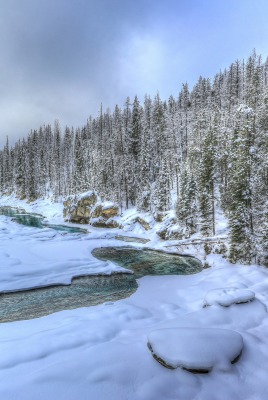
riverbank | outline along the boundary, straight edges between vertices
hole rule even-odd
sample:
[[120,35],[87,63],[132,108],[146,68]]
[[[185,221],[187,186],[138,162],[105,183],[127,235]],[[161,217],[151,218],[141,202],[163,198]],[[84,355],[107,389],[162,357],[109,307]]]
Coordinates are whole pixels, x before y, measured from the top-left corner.
[[[0,324],[0,397],[9,400],[19,397],[23,400],[39,399],[66,400],[108,399],[115,400],[174,400],[223,400],[227,399],[264,400],[268,390],[265,368],[268,359],[267,318],[268,296],[268,271],[263,267],[230,264],[218,254],[206,257],[212,267],[194,275],[150,276],[138,280],[138,290],[127,299],[86,308],[62,311],[37,319]],[[91,249],[100,245],[120,245],[120,241],[111,238],[111,230],[96,228],[84,238],[79,235],[66,235],[51,230],[31,228],[16,224],[6,217],[0,216],[0,282],[3,289],[37,285],[55,282],[69,282],[73,273],[88,271],[91,267],[96,273],[101,267],[109,274],[112,266],[91,257]],[[153,329],[195,327],[197,336],[200,328],[221,328],[235,331],[241,334],[244,344],[240,360],[224,370],[217,368],[205,375],[194,374],[180,369],[170,370],[159,364],[152,356],[147,346],[148,336]],[[244,304],[234,304],[229,307],[222,307],[216,304],[204,308],[204,301],[208,291],[224,287],[248,288],[255,293],[255,300]],[[61,223],[58,205],[48,204],[17,204],[14,199],[13,206],[19,206],[30,212],[37,212],[46,216],[50,223]],[[150,234],[143,232],[142,237],[150,238],[149,247],[163,248],[164,243]],[[132,245],[142,247],[140,242]]]

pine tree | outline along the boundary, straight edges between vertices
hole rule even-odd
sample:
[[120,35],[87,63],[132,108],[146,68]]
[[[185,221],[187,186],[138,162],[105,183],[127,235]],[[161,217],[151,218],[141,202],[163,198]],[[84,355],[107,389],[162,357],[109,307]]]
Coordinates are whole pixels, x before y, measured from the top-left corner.
[[74,188],[74,192],[76,193],[83,192],[83,183],[82,179],[84,167],[83,163],[82,144],[81,132],[78,128],[75,133],[74,152],[74,165],[73,178],[72,187]]
[[252,201],[252,155],[251,150],[254,138],[254,133],[252,129],[253,114],[252,110],[242,105],[238,110],[237,120],[239,121],[238,126],[233,135],[233,148],[231,173],[228,188],[231,194],[231,200],[229,206],[230,240],[230,253],[229,257],[230,261],[235,262],[250,263],[255,255],[255,245],[253,224]]
[[152,193],[153,210],[155,214],[161,213],[166,211],[169,210],[171,205],[170,188],[169,174],[167,160],[163,159],[160,166],[159,174],[158,178],[155,183],[154,191]]
[[25,143],[24,138],[21,145],[20,139],[16,147],[17,150],[17,154],[15,168],[15,183],[17,195],[23,200],[26,196],[26,172],[24,167],[25,165],[25,153],[24,155],[25,149]]
[[197,212],[197,198],[196,200],[197,192],[197,188],[195,180],[193,175],[190,170],[189,165],[186,163],[183,168],[180,178],[179,194],[178,199],[176,205],[176,215],[178,219],[179,224],[183,227],[184,231],[186,237],[196,232]]
[[137,206],[140,210],[149,211],[150,209],[151,186],[150,167],[152,162],[150,152],[150,145],[152,110],[152,103],[150,98],[146,96],[144,104],[144,111],[142,121],[142,133],[141,148],[139,158],[139,163],[140,179],[138,183],[138,189],[139,187],[137,202]]
[[215,235],[215,208],[214,204],[215,198],[215,185],[214,180],[215,180],[216,142],[216,137],[215,132],[212,126],[210,126],[208,131],[203,139],[202,148],[202,156],[200,166],[198,183],[199,199],[199,209],[201,221],[201,225],[200,230],[204,236],[208,236]]
[[54,186],[53,191],[56,198],[56,199],[61,195],[62,191],[61,187],[62,181],[62,168],[61,170],[62,162],[62,157],[61,136],[61,131],[60,124],[58,120],[56,120],[54,124],[53,141],[53,180]]

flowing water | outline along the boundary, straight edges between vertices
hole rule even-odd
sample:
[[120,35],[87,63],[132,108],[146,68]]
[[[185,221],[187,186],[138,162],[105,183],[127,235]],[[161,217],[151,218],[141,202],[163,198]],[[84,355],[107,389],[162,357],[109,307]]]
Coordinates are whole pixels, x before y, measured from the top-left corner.
[[128,297],[137,290],[137,283],[132,274],[114,274],[110,276],[91,276],[74,278],[71,285],[66,286],[60,285],[8,293],[4,293],[0,294],[0,322],[9,322],[19,320],[30,319],[39,317],[63,310],[92,306],[107,302],[111,302]]
[[92,255],[97,258],[104,261],[109,260],[125,268],[130,269],[134,272],[134,277],[138,279],[146,275],[183,275],[192,274],[201,271],[202,265],[198,259],[188,256],[182,256],[172,253],[165,253],[161,251],[153,250],[145,248],[141,249],[137,249],[132,247],[102,247],[93,250]]
[[2,206],[0,209],[0,215],[10,216],[17,223],[31,227],[42,228],[50,228],[55,230],[64,232],[69,233],[89,233],[86,229],[71,226],[63,225],[48,224],[43,222],[44,218],[42,215],[35,213],[26,213],[24,209],[6,206]]
[[[94,249],[92,253],[94,257],[104,261],[109,260],[118,264],[128,269],[132,270],[133,274],[123,273],[119,273],[106,276],[87,276],[74,278],[71,285],[59,285],[28,290],[6,293],[0,293],[0,322],[8,322],[39,317],[58,311],[91,306],[107,302],[113,302],[120,299],[126,298],[136,291],[137,287],[137,279],[147,275],[151,275],[192,274],[201,271],[202,265],[200,261],[193,257],[174,254],[144,248],[139,249],[125,246],[127,247],[105,247]],[[43,224],[43,217],[37,214],[26,214],[24,210],[7,207],[0,207],[0,215],[7,215],[13,218],[16,222],[31,226],[40,228],[45,227],[49,227],[71,233],[75,232],[86,233],[83,229],[70,227],[63,225],[49,225]],[[120,236],[120,240],[125,237]]]

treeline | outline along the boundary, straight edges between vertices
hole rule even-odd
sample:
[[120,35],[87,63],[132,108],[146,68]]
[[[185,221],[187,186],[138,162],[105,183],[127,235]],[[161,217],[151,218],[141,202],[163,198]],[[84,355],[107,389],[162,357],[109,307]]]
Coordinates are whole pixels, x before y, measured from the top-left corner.
[[67,127],[62,131],[58,122],[52,127],[48,125],[32,131],[27,137],[10,147],[8,141],[0,154],[0,193],[15,193],[22,198],[34,199],[50,195],[56,198],[92,189],[98,191],[102,197],[115,201],[127,208],[134,205],[140,209],[160,214],[171,208],[171,195],[177,195],[176,212],[178,220],[187,235],[200,230],[205,237],[215,234],[215,208],[220,206],[228,218],[230,227],[230,261],[250,262],[254,260],[267,264],[268,239],[268,61],[263,63],[254,51],[248,60],[235,62],[226,70],[217,74],[212,80],[201,77],[191,91],[185,83],[177,98],[171,97],[164,102],[157,93],[153,99],[146,95],[142,104],[136,96],[132,103],[128,97],[123,108],[116,106],[113,112],[103,112],[102,107],[97,118],[90,117],[84,127],[75,129]]

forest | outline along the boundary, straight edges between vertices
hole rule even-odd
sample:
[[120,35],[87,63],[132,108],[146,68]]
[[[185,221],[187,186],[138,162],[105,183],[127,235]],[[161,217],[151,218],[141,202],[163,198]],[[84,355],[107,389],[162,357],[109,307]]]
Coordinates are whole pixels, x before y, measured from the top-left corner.
[[212,80],[201,76],[191,90],[185,82],[177,97],[170,96],[168,100],[162,100],[159,94],[152,98],[147,94],[142,102],[136,97],[132,100],[127,97],[123,109],[116,105],[113,111],[100,109],[98,117],[90,116],[84,126],[78,128],[68,127],[62,128],[57,120],[53,126],[46,125],[30,132],[28,136],[11,146],[8,139],[0,154],[0,191],[2,195],[14,193],[19,197],[31,200],[48,196],[58,200],[65,196],[95,189],[103,199],[115,201],[123,209],[135,206],[138,210],[149,211],[155,218],[175,206],[178,223],[190,234],[198,232],[207,238],[215,234],[215,211],[221,207],[229,222],[229,260],[233,262],[268,264],[268,78],[268,58],[264,63],[254,50],[247,60],[236,60],[226,70],[218,72]]

